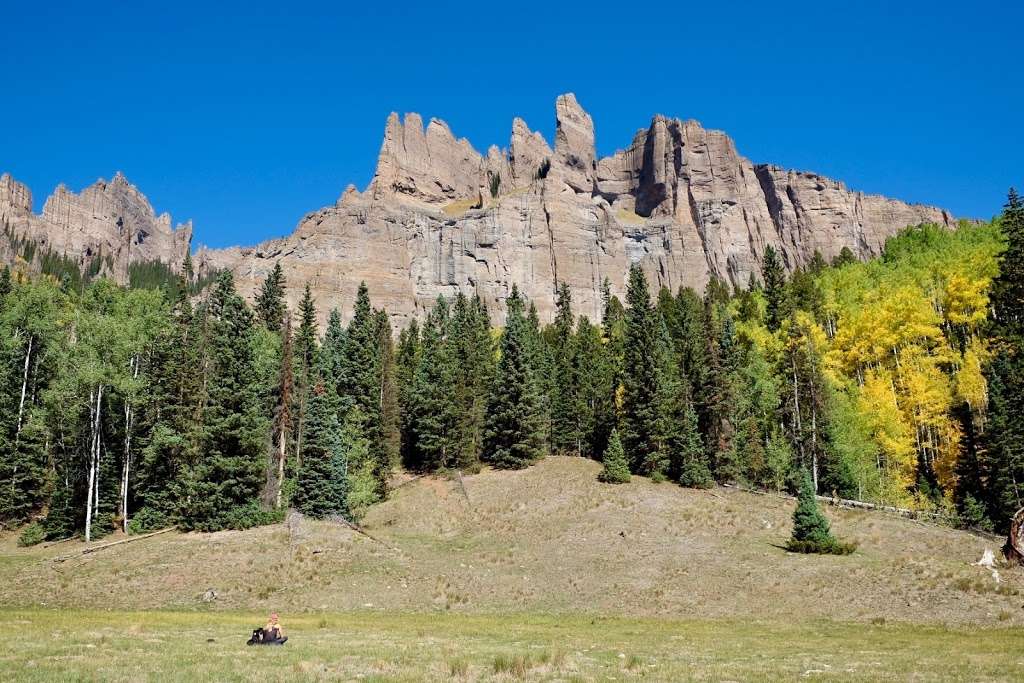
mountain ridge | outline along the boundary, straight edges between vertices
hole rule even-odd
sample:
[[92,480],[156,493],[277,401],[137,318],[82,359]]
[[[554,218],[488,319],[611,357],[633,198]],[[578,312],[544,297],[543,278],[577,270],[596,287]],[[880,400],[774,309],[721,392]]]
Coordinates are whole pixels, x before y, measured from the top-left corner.
[[[946,210],[849,190],[844,183],[810,172],[749,162],[724,132],[706,129],[697,122],[655,115],[647,128],[639,128],[628,146],[600,159],[595,152],[593,120],[571,93],[557,97],[554,147],[518,117],[514,119],[508,147],[478,152],[466,138],[456,138],[445,121],[412,113],[388,115],[374,176],[362,193],[350,184],[334,204],[305,214],[290,235],[247,246],[197,250],[194,261],[201,272],[224,267],[234,272],[240,291],[252,298],[266,275],[279,260],[289,283],[288,302],[296,305],[304,283],[309,282],[323,319],[334,306],[347,314],[360,281],[367,281],[375,305],[386,307],[396,326],[423,314],[437,296],[480,293],[498,323],[504,318],[504,300],[514,283],[536,303],[542,320],[552,317],[557,282],[568,283],[578,312],[596,318],[601,310],[602,284],[607,277],[612,293],[622,294],[628,264],[638,261],[655,286],[702,288],[712,276],[742,287],[758,269],[766,246],[774,246],[789,270],[807,263],[817,250],[829,259],[846,246],[862,259],[879,254],[886,238],[907,226],[928,221],[953,228],[955,218]],[[77,195],[58,188],[56,205],[68,210],[46,210],[34,220],[25,216],[25,188],[6,175],[0,185],[0,219],[17,218],[14,233],[35,232],[44,243],[69,249],[80,262],[103,246],[116,256],[112,275],[126,281],[128,263],[156,255],[177,270],[192,235],[190,223],[171,230],[169,217],[157,217],[143,195],[119,174],[108,184],[119,188],[110,210],[88,217],[84,208],[103,204],[97,184]],[[66,236],[87,234],[97,245]],[[128,188],[142,198],[132,208]]]

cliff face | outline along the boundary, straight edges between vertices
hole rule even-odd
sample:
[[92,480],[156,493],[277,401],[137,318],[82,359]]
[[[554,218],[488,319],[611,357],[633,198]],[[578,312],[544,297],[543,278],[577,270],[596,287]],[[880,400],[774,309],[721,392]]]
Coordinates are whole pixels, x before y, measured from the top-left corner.
[[[145,196],[118,172],[110,182],[101,179],[77,194],[60,185],[46,201],[41,215],[32,214],[32,196],[27,187],[7,174],[0,176],[0,224],[10,236],[34,240],[39,251],[50,250],[57,254],[66,256],[84,266],[96,256],[108,257],[112,265],[104,266],[106,273],[122,283],[127,282],[129,263],[159,259],[178,269],[190,247],[192,227],[190,222],[173,228],[169,214],[157,215]],[[7,260],[13,260],[9,240],[3,240]]]
[[[388,119],[374,177],[364,193],[349,186],[335,204],[305,216],[291,236],[248,247],[199,251],[194,259],[198,269],[230,268],[242,292],[252,297],[277,261],[284,267],[293,308],[309,281],[322,318],[335,306],[349,316],[359,281],[367,282],[375,306],[386,308],[397,325],[423,313],[440,296],[479,292],[499,324],[504,318],[504,299],[515,284],[536,303],[542,319],[553,317],[555,284],[565,281],[571,289],[576,312],[599,318],[603,279],[621,296],[630,263],[640,263],[654,287],[688,285],[700,290],[713,275],[743,286],[758,269],[766,246],[774,245],[790,270],[807,262],[816,250],[829,259],[846,246],[863,258],[878,254],[886,238],[907,226],[929,221],[952,227],[954,218],[945,210],[849,191],[843,184],[818,175],[750,163],[724,133],[704,129],[697,122],[655,117],[647,128],[638,131],[629,147],[599,160],[595,154],[593,121],[570,93],[557,98],[554,149],[521,119],[514,119],[509,147],[480,154],[464,139],[457,139],[443,121],[393,114]],[[5,175],[0,182],[0,221],[37,237],[57,251],[84,256],[98,250],[114,255],[122,277],[131,261],[157,257],[177,267],[189,245],[191,225],[172,230],[167,215],[156,217],[145,198],[119,174],[109,183],[101,181],[77,195],[60,188],[46,203],[42,216],[32,216],[29,191]]]
[[291,305],[296,305],[303,284],[309,281],[323,316],[333,306],[348,316],[358,283],[366,280],[375,306],[384,306],[398,325],[424,312],[438,295],[480,292],[498,323],[504,318],[504,300],[515,283],[536,303],[543,319],[553,316],[555,283],[564,281],[571,287],[575,311],[597,319],[601,311],[601,282],[608,277],[613,291],[621,296],[630,262],[640,263],[654,287],[688,285],[700,290],[713,274],[741,286],[758,270],[766,246],[774,245],[790,269],[807,262],[817,250],[830,259],[846,245],[862,258],[878,254],[886,238],[907,226],[928,221],[952,227],[953,217],[943,210],[850,191],[843,184],[817,175],[754,164],[738,154],[731,139],[722,132],[705,130],[697,122],[655,117],[648,128],[639,131],[628,148],[603,159],[595,158],[593,121],[571,94],[557,99],[555,149],[520,119],[514,120],[508,149],[478,154],[466,140],[456,140],[446,124],[433,119],[424,127],[419,115],[389,116],[375,176],[363,194],[350,187],[336,204],[305,216],[292,236],[250,248],[201,252],[196,261],[208,267],[232,267],[242,290],[252,295],[278,260],[289,278]]

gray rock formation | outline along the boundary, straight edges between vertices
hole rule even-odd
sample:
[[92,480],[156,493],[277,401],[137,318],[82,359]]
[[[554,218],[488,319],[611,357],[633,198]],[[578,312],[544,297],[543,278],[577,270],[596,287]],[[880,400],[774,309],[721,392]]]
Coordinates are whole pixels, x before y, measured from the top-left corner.
[[[862,258],[878,254],[886,238],[907,226],[929,221],[952,227],[954,218],[944,210],[851,191],[841,183],[815,175],[754,164],[740,155],[726,134],[705,129],[696,122],[654,117],[649,127],[638,132],[629,147],[601,160],[595,159],[593,123],[571,94],[556,101],[556,137],[554,150],[521,119],[515,119],[507,152],[493,147],[482,157],[464,140],[456,140],[444,123],[433,119],[424,130],[418,115],[389,116],[375,176],[364,194],[348,188],[337,204],[305,216],[292,236],[249,248],[201,252],[196,259],[206,267],[232,267],[242,290],[252,297],[277,260],[281,262],[290,284],[290,304],[296,305],[304,283],[309,281],[323,317],[332,306],[349,316],[358,283],[366,280],[375,306],[387,308],[396,325],[423,314],[437,297],[476,292],[484,298],[497,322],[504,320],[504,299],[514,283],[537,304],[542,319],[552,318],[556,282],[569,283],[577,313],[600,317],[602,281],[606,278],[621,297],[629,264],[639,262],[655,287],[691,286],[700,290],[713,275],[743,286],[758,269],[766,246],[774,245],[790,269],[806,263],[817,250],[830,259],[846,245]],[[501,176],[496,197],[489,192],[493,175]]]
[[[84,267],[96,257],[103,257],[103,272],[122,282],[127,282],[129,263],[157,260],[179,267],[190,247],[192,227],[190,222],[173,228],[169,214],[156,215],[147,198],[118,172],[110,182],[101,179],[77,194],[60,185],[46,201],[41,216],[32,213],[32,197],[27,187],[5,174],[0,177],[0,222],[7,236],[35,241],[37,252],[49,251],[68,257]],[[1,248],[7,261],[13,261],[19,256],[12,253],[10,240],[6,239]]]
[[[424,127],[419,115],[389,116],[374,177],[364,193],[349,185],[335,204],[304,216],[292,235],[250,247],[198,251],[194,259],[198,269],[231,268],[241,291],[252,297],[278,260],[285,269],[290,304],[296,307],[305,283],[310,282],[322,319],[333,306],[349,316],[359,281],[367,282],[375,306],[386,308],[397,326],[424,313],[438,296],[479,292],[499,324],[504,318],[504,300],[514,283],[535,302],[543,319],[552,318],[556,283],[568,283],[577,313],[599,318],[602,282],[607,278],[613,292],[621,296],[630,263],[640,263],[655,288],[689,286],[700,290],[713,275],[743,286],[758,271],[765,248],[773,244],[789,269],[805,264],[817,250],[830,259],[846,245],[862,258],[877,255],[886,239],[908,225],[930,222],[952,227],[953,217],[943,210],[848,190],[843,184],[817,175],[754,164],[738,154],[730,137],[696,123],[657,116],[635,135],[629,147],[603,159],[595,158],[593,121],[570,93],[557,99],[555,149],[520,119],[514,119],[508,150],[492,147],[482,156],[464,139],[456,139],[446,124],[434,118]],[[189,224],[172,231],[168,216],[156,217],[145,198],[119,174],[109,183],[101,181],[76,196],[60,187],[39,216],[32,216],[29,190],[6,176],[0,179],[0,220],[19,234],[27,233],[67,254],[111,253],[124,273],[130,261],[153,258],[179,264],[192,234]]]

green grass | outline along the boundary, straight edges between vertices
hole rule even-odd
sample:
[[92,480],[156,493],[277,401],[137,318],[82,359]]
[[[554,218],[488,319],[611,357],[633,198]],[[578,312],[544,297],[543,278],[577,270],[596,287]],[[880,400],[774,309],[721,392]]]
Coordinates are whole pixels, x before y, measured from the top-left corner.
[[840,623],[824,621],[795,623],[742,620],[686,620],[610,618],[524,614],[471,615],[358,612],[281,616],[291,638],[285,648],[248,647],[243,643],[264,614],[225,612],[116,612],[37,609],[6,612],[7,633],[0,643],[0,671],[5,681],[92,680],[117,681],[344,680],[395,681],[446,680],[793,680],[804,677],[820,680],[1020,680],[1024,675],[1024,636],[1019,629]]

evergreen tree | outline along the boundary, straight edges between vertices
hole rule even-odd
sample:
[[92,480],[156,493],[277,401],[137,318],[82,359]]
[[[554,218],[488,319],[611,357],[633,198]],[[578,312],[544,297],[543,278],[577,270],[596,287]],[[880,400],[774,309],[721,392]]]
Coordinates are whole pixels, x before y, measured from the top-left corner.
[[580,454],[581,450],[581,438],[579,418],[577,414],[578,404],[577,394],[579,389],[573,367],[573,338],[574,318],[571,308],[571,293],[567,284],[561,283],[557,289],[555,317],[552,338],[552,387],[554,391],[551,401],[551,445],[554,452]]
[[187,528],[211,530],[231,525],[238,509],[256,502],[263,482],[263,445],[267,427],[266,421],[261,415],[254,363],[252,315],[245,303],[236,292],[230,271],[225,271],[218,278],[210,301],[211,333],[209,341],[211,364],[207,402],[199,445],[200,457],[185,484],[185,498],[182,502],[183,520]]
[[673,405],[671,417],[679,424],[668,445],[670,456],[670,475],[683,486],[695,488],[708,488],[714,484],[711,474],[706,451],[700,437],[696,412],[688,387],[682,387]]
[[705,446],[711,461],[715,478],[721,481],[736,481],[742,472],[742,464],[735,459],[736,452],[733,447],[737,401],[737,384],[736,375],[739,364],[740,350],[735,337],[735,329],[730,312],[724,304],[716,302],[712,296],[706,296],[703,331],[705,350],[702,367],[699,373],[701,380],[698,415],[701,423],[701,431],[705,438]]
[[460,294],[456,298],[447,343],[450,348],[448,358],[453,367],[455,385],[453,398],[458,410],[457,442],[457,454],[454,465],[462,469],[475,469],[478,465],[482,447],[487,395],[494,372],[494,358],[487,313],[482,301],[477,295],[471,299]]
[[312,297],[310,284],[307,282],[304,289],[304,294],[299,306],[300,322],[295,339],[294,352],[297,365],[295,393],[296,406],[295,411],[295,425],[292,432],[296,434],[295,445],[295,466],[301,468],[302,447],[301,442],[305,432],[305,422],[310,392],[312,388],[317,363],[318,345],[317,341],[318,337],[315,302]]
[[[385,493],[393,458],[390,425],[385,425],[382,401],[385,384],[391,381],[385,374],[383,350],[381,342],[381,322],[372,309],[368,289],[364,281],[358,287],[352,318],[346,331],[344,360],[341,373],[341,392],[354,406],[358,407],[363,419],[363,433],[369,442],[377,493],[381,498]],[[390,322],[387,326],[390,349]],[[389,402],[395,397],[388,395]]]
[[408,327],[402,330],[399,336],[397,357],[400,415],[401,449],[401,460],[406,469],[415,470],[422,467],[422,458],[416,447],[415,434],[415,410],[416,392],[415,379],[420,360],[420,340],[419,325],[414,317]]
[[572,367],[573,384],[576,388],[574,415],[576,420],[575,432],[578,436],[577,452],[584,457],[597,458],[602,453],[613,425],[602,424],[600,414],[607,404],[613,410],[611,381],[600,329],[592,324],[584,315],[578,319],[576,332],[573,338]]
[[630,482],[631,477],[630,470],[621,441],[616,430],[613,430],[609,439],[608,446],[603,457],[603,468],[598,478],[601,482],[617,484]]
[[805,468],[800,473],[800,484],[796,509],[794,511],[792,536],[786,547],[791,551],[809,553],[849,554],[854,549],[852,545],[841,543],[832,535],[828,521],[819,508],[810,474]]
[[269,331],[276,332],[280,330],[286,309],[284,298],[286,284],[284,274],[279,262],[276,262],[274,268],[267,276],[257,297],[255,304],[256,315]]
[[458,363],[450,337],[452,323],[448,303],[440,295],[425,322],[422,331],[419,358],[415,377],[413,405],[413,432],[415,440],[415,453],[419,459],[414,468],[430,471],[464,465],[461,461],[461,403],[466,397],[458,395]]
[[1008,529],[1009,521],[1018,509],[1024,505],[1024,446],[1024,362],[1024,204],[1012,188],[999,225],[1007,245],[1000,258],[1000,272],[992,282],[990,319],[992,358],[985,371],[989,396],[988,418],[982,466],[987,473],[990,492],[988,504],[990,517],[1001,532]]
[[495,467],[513,469],[526,467],[542,457],[543,429],[541,409],[529,356],[529,337],[528,324],[517,304],[510,300],[507,325],[501,339],[500,356],[488,403],[483,459]]
[[783,265],[774,247],[768,245],[765,249],[762,266],[762,277],[767,304],[766,325],[770,331],[777,331],[788,316],[790,308]]
[[377,347],[379,356],[378,399],[380,446],[376,476],[381,485],[379,491],[383,497],[386,493],[386,487],[393,469],[399,465],[401,444],[400,425],[400,411],[396,356],[390,319],[384,310],[377,310],[374,314],[377,330]]
[[660,369],[660,335],[656,312],[652,308],[645,275],[635,263],[630,269],[627,291],[627,312],[624,351],[623,394],[621,423],[623,444],[634,472],[650,475],[663,470],[665,455],[660,438],[663,407],[663,380]]
[[338,417],[339,421],[343,420],[351,404],[351,400],[344,392],[342,377],[345,371],[346,361],[345,356],[347,352],[346,343],[346,331],[341,321],[341,313],[336,309],[332,309],[329,314],[327,326],[317,356],[317,372],[324,383],[326,394],[332,410]]
[[594,410],[594,428],[591,435],[591,450],[597,456],[605,451],[612,430],[618,427],[619,419],[619,401],[621,394],[624,355],[625,333],[625,310],[617,297],[611,294],[609,280],[605,278],[602,289],[604,303],[601,326],[603,352],[599,363],[595,368],[595,380],[598,385]]
[[331,515],[340,515],[346,518],[350,516],[348,501],[349,490],[347,457],[342,440],[341,427],[328,397],[328,389],[319,381],[311,392],[308,417],[305,425],[306,433],[303,443],[303,456],[295,493],[295,503],[300,511],[312,517],[321,518]]

